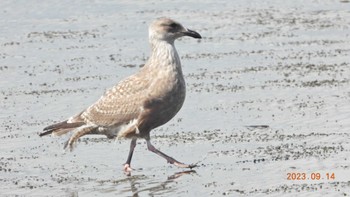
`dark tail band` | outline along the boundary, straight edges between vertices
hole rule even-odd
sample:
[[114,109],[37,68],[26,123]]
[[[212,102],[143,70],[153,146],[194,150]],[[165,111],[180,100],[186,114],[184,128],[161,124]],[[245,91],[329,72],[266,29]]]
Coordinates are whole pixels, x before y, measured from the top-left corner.
[[64,129],[75,128],[81,126],[85,124],[84,122],[77,122],[71,123],[67,123],[67,120],[65,120],[65,121],[54,124],[44,128],[43,130],[44,132],[39,134],[40,137],[50,134],[56,131],[57,130]]

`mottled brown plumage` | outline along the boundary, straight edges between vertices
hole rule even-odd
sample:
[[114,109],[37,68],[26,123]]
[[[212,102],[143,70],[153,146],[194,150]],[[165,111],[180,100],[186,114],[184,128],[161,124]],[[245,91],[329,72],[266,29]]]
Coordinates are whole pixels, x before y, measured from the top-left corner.
[[178,38],[184,36],[190,36],[196,38],[202,38],[198,33],[185,28],[180,24],[168,18],[159,18],[152,23],[149,28],[149,39],[152,51],[151,55],[145,66],[141,68],[139,72],[123,80],[107,91],[100,99],[85,110],[65,121],[46,127],[40,136],[50,134],[57,135],[61,135],[68,132],[72,132],[72,136],[67,142],[65,147],[72,149],[73,145],[80,136],[91,134],[100,134],[105,135],[110,138],[121,137],[132,138],[129,156],[125,166],[126,171],[131,170],[130,164],[137,137],[147,139],[148,149],[167,159],[167,161],[181,167],[194,167],[192,166],[183,164],[168,156],[154,148],[150,142],[150,138],[149,134],[152,129],[164,124],[174,117],[183,105],[186,90],[180,60],[174,45],[174,41]]

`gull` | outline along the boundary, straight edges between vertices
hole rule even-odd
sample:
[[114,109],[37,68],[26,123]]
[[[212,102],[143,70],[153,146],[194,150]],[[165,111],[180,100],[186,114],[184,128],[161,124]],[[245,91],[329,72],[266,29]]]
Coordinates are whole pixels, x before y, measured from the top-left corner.
[[132,171],[131,162],[137,139],[145,139],[149,150],[166,159],[168,163],[184,168],[192,168],[196,166],[195,164],[190,165],[182,163],[158,150],[152,144],[150,140],[150,131],[166,123],[174,117],[183,105],[185,98],[186,88],[179,56],[173,42],[180,37],[187,36],[199,39],[202,38],[200,34],[183,26],[179,23],[169,18],[162,17],[157,19],[150,24],[149,29],[149,40],[151,47],[151,54],[148,60],[142,68],[136,73],[124,79],[111,88],[106,91],[103,96],[90,106],[77,115],[71,117],[66,120],[49,126],[43,129],[39,136],[44,136],[50,134],[58,136],[71,132],[71,136],[63,148],[72,150],[73,146],[80,137],[91,134],[99,134],[107,136],[109,138],[127,138],[131,139],[130,150],[126,161],[124,165],[124,171],[128,172]]

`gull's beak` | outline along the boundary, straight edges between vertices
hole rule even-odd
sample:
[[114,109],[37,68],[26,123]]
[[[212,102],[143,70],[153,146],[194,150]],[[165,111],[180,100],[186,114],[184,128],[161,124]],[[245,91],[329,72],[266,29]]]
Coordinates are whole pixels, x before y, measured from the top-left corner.
[[187,30],[183,32],[184,35],[189,36],[195,38],[201,39],[202,38],[200,34],[195,31],[189,29],[185,29]]

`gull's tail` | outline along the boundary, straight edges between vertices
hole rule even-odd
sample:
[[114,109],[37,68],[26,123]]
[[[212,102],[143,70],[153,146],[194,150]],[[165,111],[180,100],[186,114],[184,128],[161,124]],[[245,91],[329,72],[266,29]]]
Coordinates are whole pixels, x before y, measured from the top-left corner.
[[51,134],[59,136],[64,134],[72,130],[85,124],[84,122],[78,122],[70,123],[66,122],[69,120],[65,120],[65,121],[54,124],[44,128],[42,133],[39,134],[40,137],[43,136]]
[[62,122],[51,125],[43,129],[43,132],[39,134],[40,137],[43,136],[51,134],[54,135],[59,136],[65,134],[69,132],[73,132],[71,136],[65,144],[63,149],[68,149],[72,151],[73,150],[73,146],[78,139],[83,136],[87,134],[96,133],[97,126],[86,125],[84,122],[80,122],[68,123],[67,120]]

